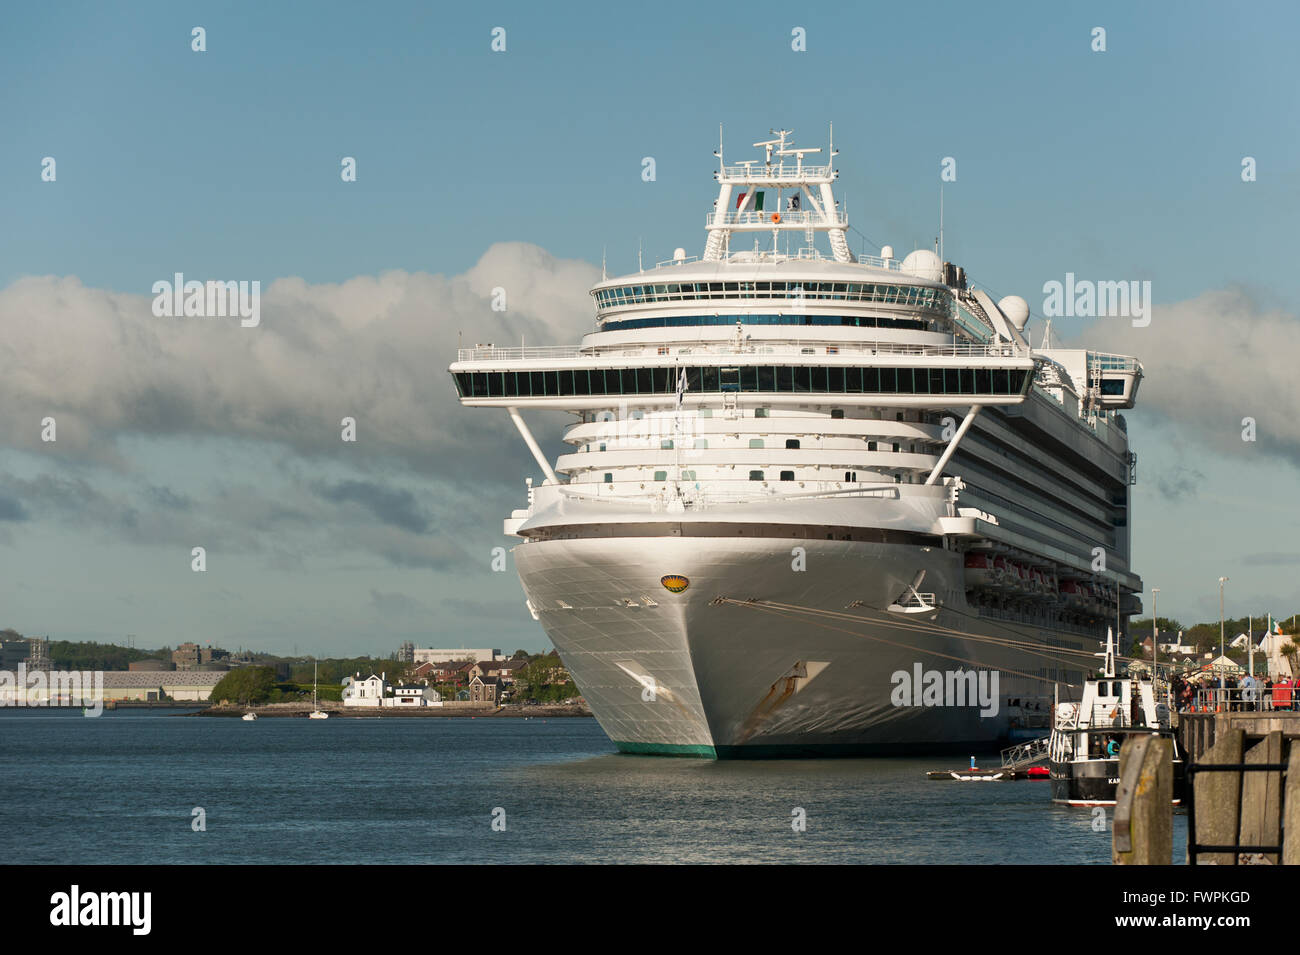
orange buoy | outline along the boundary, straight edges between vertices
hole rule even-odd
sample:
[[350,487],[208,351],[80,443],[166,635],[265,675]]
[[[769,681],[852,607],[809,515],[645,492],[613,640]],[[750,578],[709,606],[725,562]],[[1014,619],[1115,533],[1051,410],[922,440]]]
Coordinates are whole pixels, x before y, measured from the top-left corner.
[[772,213],[771,219],[773,223],[779,223],[781,218],[779,213]]

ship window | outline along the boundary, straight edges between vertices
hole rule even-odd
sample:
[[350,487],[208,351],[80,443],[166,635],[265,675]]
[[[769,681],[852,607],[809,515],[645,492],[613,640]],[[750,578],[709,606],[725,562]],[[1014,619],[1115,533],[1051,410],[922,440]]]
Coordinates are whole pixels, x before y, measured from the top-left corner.
[[693,481],[697,480],[696,473],[694,470],[682,470],[680,476],[683,481]]
[[896,421],[901,422],[905,420],[905,412],[896,412]]
[[[591,393],[589,371],[585,369],[577,369],[573,370],[574,386],[573,393],[577,395],[588,395]],[[508,381],[507,388],[508,390],[511,386]]]
[[[848,368],[843,371],[845,371],[845,389],[846,393],[861,393],[864,389],[864,373],[872,369],[852,368]],[[873,387],[865,390],[873,391],[877,389]]]
[[978,394],[988,394],[991,390],[991,370],[986,368],[979,368],[974,371],[975,379],[975,392]]
[[800,366],[792,369],[793,392],[807,392],[811,390],[811,368]]
[[995,369],[993,372],[993,393],[998,394],[1010,394],[1009,369]]
[[755,408],[754,415],[755,418],[768,418],[770,415],[770,409],[763,407]]
[[604,474],[604,483],[612,483],[613,475],[608,472]]
[[775,380],[775,370],[770,366],[760,366],[758,369],[758,390],[761,392],[771,392],[776,389]]
[[780,472],[780,481],[795,481],[794,470],[784,470]]
[[698,410],[697,417],[702,418],[712,418],[712,409],[703,408]]
[[756,366],[747,366],[740,369],[740,388],[742,391],[751,392],[758,390],[758,385],[757,378],[758,374]]
[[657,482],[667,481],[667,470],[659,470],[654,472],[654,476],[653,480]]
[[775,390],[779,392],[790,392],[794,390],[793,377],[793,369],[788,366],[784,367],[779,366],[775,368],[776,381]]
[[828,391],[827,370],[824,366],[816,366],[811,368],[811,390],[815,392],[824,392]]
[[708,449],[708,439],[704,438],[696,438],[694,445],[695,449]]
[[974,384],[974,374],[972,369],[964,368],[960,370],[960,393],[965,394],[971,394],[975,393]]
[[641,394],[649,394],[654,393],[653,370],[648,368],[636,369],[636,393]]
[[749,480],[754,481],[764,481],[764,472],[761,470],[751,470],[749,473]]
[[735,391],[739,390],[739,368],[720,368],[720,385],[722,391]]
[[848,471],[850,472],[845,472],[845,482],[852,483],[856,482],[856,472]]
[[946,394],[960,394],[959,374],[957,368],[944,369],[943,375],[944,383],[944,390]]
[[895,483],[900,484],[902,483],[902,476],[898,472],[893,475]]
[[1124,389],[1124,381],[1121,379],[1105,379],[1103,378],[1101,382],[1101,394],[1108,396],[1119,396],[1123,395]]
[[[844,413],[844,409],[831,409],[831,417],[833,420],[838,419],[842,419],[845,417]],[[832,371],[836,371],[833,368]]]
[[914,389],[913,382],[913,368],[899,368],[897,371],[897,386],[896,391],[901,394],[912,394]]
[[720,390],[719,368],[713,367],[701,368],[701,386],[700,390],[708,392],[715,392]]
[[800,449],[800,439],[786,439],[785,444],[786,449]]
[[892,450],[896,453],[900,451],[900,443],[894,442],[892,445]]
[[749,439],[749,448],[754,449],[759,449],[764,448],[764,439],[758,438]]
[[672,439],[661,439],[661,449],[665,450],[669,450],[674,448],[674,443]]
[[599,446],[599,451],[603,452],[607,450],[607,444],[602,442]]
[[[824,370],[827,376],[826,391],[834,393],[843,393],[845,389],[845,369],[838,367],[832,367]],[[834,416],[834,410],[831,415]],[[840,415],[842,418],[842,410]]]
[[644,418],[644,412],[641,410],[635,410],[631,412],[630,417],[631,420],[640,420]]
[[[867,442],[867,450],[873,452],[877,450],[877,442],[873,440]],[[602,448],[603,451],[603,445]]]

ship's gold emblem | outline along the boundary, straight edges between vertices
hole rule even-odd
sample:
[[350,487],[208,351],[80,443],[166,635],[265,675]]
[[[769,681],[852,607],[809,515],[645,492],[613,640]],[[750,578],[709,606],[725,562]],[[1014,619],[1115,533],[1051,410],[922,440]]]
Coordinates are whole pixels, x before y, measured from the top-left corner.
[[661,578],[662,585],[672,593],[680,593],[686,590],[689,586],[689,581],[686,577],[679,575],[667,575]]

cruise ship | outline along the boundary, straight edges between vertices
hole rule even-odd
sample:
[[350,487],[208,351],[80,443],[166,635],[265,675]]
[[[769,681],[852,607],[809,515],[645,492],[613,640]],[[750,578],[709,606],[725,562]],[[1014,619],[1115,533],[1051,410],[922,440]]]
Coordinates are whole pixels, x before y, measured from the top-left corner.
[[[717,150],[717,192],[698,258],[677,248],[671,260],[594,286],[594,329],[576,346],[462,348],[450,369],[462,404],[507,412],[536,462],[540,481],[526,477],[527,501],[503,522],[526,600],[609,738],[621,751],[728,758],[956,752],[994,745],[1051,711],[1053,694],[1081,684],[1107,628],[1140,611],[1141,582],[1130,567],[1130,495],[1137,468],[1120,410],[1133,407],[1143,367],[1132,357],[1030,343],[1026,300],[992,295],[934,249],[856,255],[850,248],[848,215],[835,196],[834,149],[796,147],[790,130],[774,130],[750,158],[731,163]],[[568,412],[567,452],[550,462],[523,417],[532,410]]]

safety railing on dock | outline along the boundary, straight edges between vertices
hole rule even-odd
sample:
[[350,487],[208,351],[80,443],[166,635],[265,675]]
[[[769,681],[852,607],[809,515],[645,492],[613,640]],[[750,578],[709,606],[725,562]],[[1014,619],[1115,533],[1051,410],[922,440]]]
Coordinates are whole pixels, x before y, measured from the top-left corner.
[[1201,688],[1196,691],[1192,703],[1192,711],[1204,713],[1223,712],[1257,712],[1290,711],[1300,709],[1300,688],[1290,686],[1260,687],[1211,687]]

